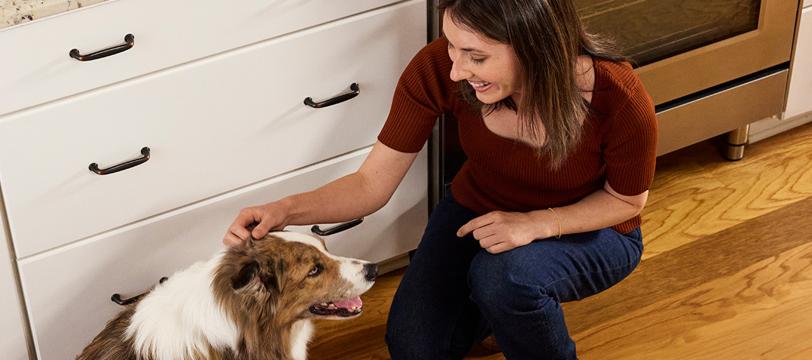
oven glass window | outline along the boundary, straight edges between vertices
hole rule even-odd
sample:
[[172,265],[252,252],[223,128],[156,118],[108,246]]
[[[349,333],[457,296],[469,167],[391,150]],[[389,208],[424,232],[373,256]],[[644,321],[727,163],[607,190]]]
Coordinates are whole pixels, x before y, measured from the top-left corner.
[[757,30],[762,0],[575,0],[579,14],[589,32],[603,35],[614,41],[622,54],[630,58],[635,66],[641,66],[747,32]]

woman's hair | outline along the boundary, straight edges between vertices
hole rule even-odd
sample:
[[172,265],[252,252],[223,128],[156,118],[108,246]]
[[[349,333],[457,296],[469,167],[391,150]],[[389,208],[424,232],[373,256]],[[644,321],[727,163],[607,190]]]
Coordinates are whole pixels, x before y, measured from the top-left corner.
[[582,96],[582,91],[592,91],[592,89],[579,89],[577,81],[576,67],[578,55],[586,55],[618,61],[626,60],[614,51],[608,42],[586,32],[576,12],[574,0],[438,0],[439,12],[447,12],[456,25],[512,47],[519,61],[522,71],[522,100],[519,108],[510,96],[493,105],[485,105],[477,100],[472,86],[466,81],[459,82],[462,96],[481,111],[484,106],[487,113],[503,106],[516,112],[519,117],[519,131],[540,140],[540,130],[544,130],[544,144],[538,149],[538,155],[548,155],[551,168],[558,168],[570,152],[580,141],[584,120],[589,112],[589,105]]

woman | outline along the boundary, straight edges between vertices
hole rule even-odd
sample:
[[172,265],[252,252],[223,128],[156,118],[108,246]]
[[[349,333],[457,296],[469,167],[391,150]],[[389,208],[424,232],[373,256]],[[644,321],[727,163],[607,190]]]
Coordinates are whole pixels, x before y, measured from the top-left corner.
[[492,333],[508,359],[576,359],[575,345],[567,331],[560,303],[590,296],[619,282],[638,265],[642,250],[639,213],[645,204],[655,168],[656,122],[652,101],[629,65],[602,48],[601,42],[583,31],[572,0],[440,0],[444,37],[427,45],[413,59],[399,80],[388,119],[369,155],[358,171],[315,190],[240,211],[223,242],[234,245],[251,236],[258,238],[271,230],[291,224],[334,223],[365,216],[385,205],[431,133],[436,117],[448,112],[458,120],[460,141],[468,159],[451,184],[451,194],[434,209],[420,244],[401,281],[390,310],[386,338],[392,359],[461,359],[475,342]]

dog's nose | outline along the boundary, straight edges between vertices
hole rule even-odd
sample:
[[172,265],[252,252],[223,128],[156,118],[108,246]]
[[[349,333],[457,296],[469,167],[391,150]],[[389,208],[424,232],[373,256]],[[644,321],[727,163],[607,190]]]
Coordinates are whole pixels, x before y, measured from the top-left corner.
[[377,264],[373,263],[369,263],[364,265],[365,279],[368,281],[374,281],[376,278],[378,274],[378,268]]

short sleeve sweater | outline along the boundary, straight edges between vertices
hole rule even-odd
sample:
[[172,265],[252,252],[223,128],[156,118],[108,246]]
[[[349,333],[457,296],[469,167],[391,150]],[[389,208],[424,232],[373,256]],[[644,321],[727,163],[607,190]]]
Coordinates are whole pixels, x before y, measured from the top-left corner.
[[[451,61],[447,52],[447,40],[440,38],[427,45],[414,57],[402,74],[395,91],[390,112],[377,140],[400,152],[417,152],[424,146],[439,115],[450,114],[458,121],[459,140],[467,159],[452,181],[451,189],[457,202],[479,214],[497,210],[523,212],[569,205],[602,188],[605,182],[622,195],[636,195],[648,190],[653,178],[656,154],[657,124],[652,100],[629,64],[594,58],[595,82],[590,113],[584,124],[584,131],[580,142],[557,169],[553,170],[547,165],[545,156],[539,156],[531,146],[493,133],[486,127],[481,114],[459,96],[457,83],[450,79]],[[626,233],[640,226],[640,215],[613,226],[619,232]]]

